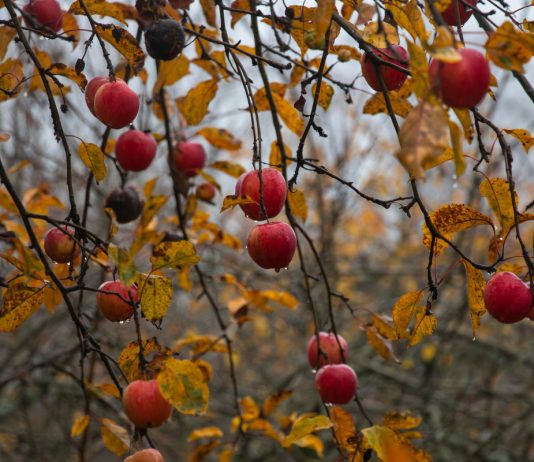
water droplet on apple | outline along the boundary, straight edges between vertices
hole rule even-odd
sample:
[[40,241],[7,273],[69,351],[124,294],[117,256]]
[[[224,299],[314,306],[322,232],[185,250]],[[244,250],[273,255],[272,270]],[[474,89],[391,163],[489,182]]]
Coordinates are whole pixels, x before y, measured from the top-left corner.
[[331,407],[334,405],[331,403],[325,403],[323,404],[327,407]]
[[312,371],[312,372],[314,375],[317,371],[317,369],[313,368]]

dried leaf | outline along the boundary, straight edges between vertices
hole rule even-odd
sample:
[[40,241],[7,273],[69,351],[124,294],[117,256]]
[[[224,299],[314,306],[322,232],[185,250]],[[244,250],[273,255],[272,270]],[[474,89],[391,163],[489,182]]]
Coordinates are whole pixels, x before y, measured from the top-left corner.
[[[409,84],[405,84],[399,91],[392,91],[388,93],[389,98],[393,112],[400,117],[406,118],[407,116],[413,108],[412,104],[407,99],[411,93]],[[388,113],[388,109],[386,103],[383,92],[375,92],[366,102],[363,109],[363,113],[373,115],[380,113]]]
[[414,415],[409,411],[397,412],[399,411],[388,411],[383,418],[383,425],[393,430],[408,430],[416,428],[420,426],[422,422],[422,418],[420,416]]
[[236,205],[245,204],[252,204],[256,202],[247,195],[243,196],[244,195],[229,195],[225,197],[220,212],[221,213],[228,209],[235,207]]
[[227,174],[235,178],[238,178],[247,170],[239,164],[228,161],[218,161],[211,164],[210,163],[210,167]]
[[244,421],[252,421],[258,418],[260,414],[260,410],[258,406],[255,402],[253,398],[249,396],[246,396],[240,400],[240,403],[242,411],[241,413]]
[[413,41],[415,42],[417,38],[424,44],[427,42],[428,34],[426,31],[421,11],[415,0],[410,0],[406,3],[393,0],[386,0],[385,4],[386,8],[391,12],[394,19],[397,24],[411,35]]
[[[449,204],[439,208],[430,214],[430,218],[435,228],[442,235],[450,241],[454,233],[477,226],[486,224],[493,227],[492,219],[478,211],[463,204]],[[432,234],[426,224],[423,224],[423,243],[428,250],[432,242]],[[435,255],[440,255],[447,248],[448,244],[440,239],[435,239]]]
[[235,138],[230,132],[225,129],[219,128],[207,127],[200,129],[197,133],[202,136],[213,146],[220,149],[224,149],[232,151],[241,149],[241,140]]
[[[131,6],[116,2],[110,2],[99,0],[84,0],[84,4],[91,15],[98,15],[108,17],[112,17],[127,26],[126,19],[137,19],[137,14],[136,9]],[[79,1],[75,1],[69,8],[70,13],[78,15],[84,15],[86,14]]]
[[369,345],[373,347],[384,359],[391,359],[398,363],[400,362],[394,353],[392,348],[391,341],[383,337],[378,331],[375,326],[370,326],[365,329]]
[[413,291],[405,294],[400,297],[395,304],[392,310],[392,314],[398,339],[407,338],[407,329],[417,313],[418,307],[423,295],[423,291]]
[[502,130],[517,139],[522,145],[524,149],[527,155],[532,146],[534,146],[534,137],[530,133],[530,132],[524,129],[504,129]]
[[0,64],[0,102],[5,101],[18,95],[23,87],[20,83],[24,77],[23,66],[21,61],[17,59],[8,59]]
[[[234,0],[231,5],[232,10],[243,10],[250,11],[250,5],[249,0]],[[231,11],[231,28],[235,28],[234,27],[246,13],[238,11]]]
[[[505,179],[499,178],[491,178],[482,181],[479,188],[480,194],[485,197],[493,212],[497,218],[501,227],[501,230],[499,236],[505,237],[508,233],[515,223],[514,214],[514,205],[512,201],[512,196],[509,183]],[[518,202],[518,198],[516,193],[514,193],[514,200],[516,207]]]
[[385,22],[370,22],[365,27],[361,35],[364,40],[371,45],[377,48],[386,48],[390,45],[395,45],[399,44],[399,37],[396,28],[390,24]]
[[281,291],[269,290],[265,290],[267,291],[262,291],[258,292],[259,296],[268,300],[274,301],[280,304],[285,307],[293,310],[298,307],[298,300],[292,295],[287,292]]
[[218,427],[214,426],[209,426],[193,430],[189,435],[187,439],[188,442],[196,441],[196,440],[204,438],[222,438],[223,434],[222,430]]
[[[329,84],[323,81],[322,80],[321,84],[318,101],[318,105],[326,111],[329,107],[331,103],[334,93],[334,88]],[[312,89],[312,93],[315,99],[317,90],[317,85],[313,83]]]
[[196,254],[196,250],[193,244],[189,241],[181,240],[183,241],[167,242],[161,242],[154,250],[151,259],[152,267],[152,271],[156,271],[165,268],[177,268],[185,266],[197,264],[200,260],[200,257]]
[[158,72],[157,79],[154,85],[153,92],[155,94],[159,93],[160,89],[165,86],[170,86],[185,76],[189,74],[189,61],[185,55],[182,54],[170,61],[160,61]]
[[0,28],[0,62],[4,59],[9,45],[13,39],[17,34],[15,28],[11,27],[4,26]]
[[375,425],[361,430],[365,438],[366,442],[369,447],[375,451],[379,459],[383,462],[431,462],[431,458],[421,450],[414,448],[410,441],[404,438],[392,430],[384,426]]
[[333,13],[336,11],[335,0],[317,0],[317,6],[315,14],[315,30],[314,32],[316,37],[323,37],[325,36],[330,25]]
[[201,370],[194,362],[187,360],[179,360],[171,358],[164,361],[160,372],[157,377],[157,379],[161,393],[178,411],[184,414],[201,415],[206,413],[208,407],[209,391],[204,375]]
[[333,426],[336,440],[343,449],[350,453],[354,452],[356,448],[356,440],[357,432],[353,417],[350,413],[339,407],[335,406],[330,409],[330,418],[333,423]]
[[63,30],[65,35],[72,40],[72,49],[76,48],[80,38],[80,28],[77,21],[75,16],[71,12],[66,12],[63,16]]
[[409,343],[408,346],[413,346],[419,343],[423,338],[427,336],[432,335],[437,325],[437,321],[436,317],[432,314],[428,312],[426,307],[421,306],[418,309],[415,320]]
[[26,285],[22,283],[18,283],[5,290],[3,294],[3,302],[0,311],[0,332],[13,332],[37,310],[44,300],[44,292],[41,288],[37,289]]
[[[276,140],[271,143],[271,147],[269,160],[269,164],[278,170],[282,170],[283,161],[282,160],[282,154],[277,141]],[[284,148],[286,159],[285,165],[288,166],[293,162],[288,158],[292,155],[291,149],[284,143]]]
[[263,415],[267,417],[273,413],[280,405],[284,401],[291,397],[293,393],[293,390],[283,390],[273,395],[269,396],[266,400],[263,405],[262,412],[263,410]]
[[100,37],[114,47],[118,52],[124,56],[133,70],[135,74],[141,71],[144,65],[145,55],[134,36],[133,36],[127,31],[114,25],[102,25],[96,24],[96,30]]
[[484,292],[486,285],[485,279],[481,271],[472,266],[468,261],[461,259],[466,271],[467,283],[467,294],[468,302],[472,324],[473,338],[475,338],[477,330],[480,325],[480,318],[486,311],[484,299]]
[[448,119],[447,114],[441,107],[431,105],[423,102],[409,113],[400,129],[399,137],[400,145],[400,151],[395,154],[397,158],[408,172],[411,178],[421,179],[425,177],[424,169],[430,164],[434,164],[446,151],[449,147]]
[[534,34],[530,32],[523,32],[515,28],[512,22],[508,21],[504,21],[495,31],[488,34],[488,39],[485,46],[488,55],[491,61],[498,66],[505,69],[522,73],[525,72],[524,65],[529,62],[534,52]]

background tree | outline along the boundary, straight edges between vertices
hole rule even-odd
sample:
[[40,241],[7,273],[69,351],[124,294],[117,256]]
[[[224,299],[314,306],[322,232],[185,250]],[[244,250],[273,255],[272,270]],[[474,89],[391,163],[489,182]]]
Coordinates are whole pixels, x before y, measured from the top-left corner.
[[[32,0],[28,3],[0,0],[0,295],[0,456],[6,461],[53,460],[120,461],[144,448],[156,447],[167,461],[345,460],[350,461],[524,461],[534,457],[532,327],[533,235],[531,137],[534,94],[527,72],[534,47],[531,3],[494,0],[404,0],[292,2],[150,0],[133,2]],[[486,281],[495,271],[514,284],[510,289],[486,290]],[[331,370],[345,370],[342,381],[328,379]],[[154,451],[135,454],[133,462],[156,456]],[[490,311],[506,324],[485,314],[485,295]],[[356,383],[341,361],[357,371]],[[268,226],[253,222],[267,217]]]

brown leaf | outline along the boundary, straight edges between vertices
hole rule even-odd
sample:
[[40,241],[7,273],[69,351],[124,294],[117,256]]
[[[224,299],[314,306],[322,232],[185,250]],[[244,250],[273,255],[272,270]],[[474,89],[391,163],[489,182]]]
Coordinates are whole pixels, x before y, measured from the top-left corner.
[[[249,11],[250,9],[250,5],[249,0],[234,0],[231,5],[232,10],[233,9],[240,10],[245,10]],[[245,12],[232,11],[231,14],[231,28],[234,28],[235,24],[245,15]]]
[[100,25],[96,24],[96,30],[100,37],[111,45],[121,54],[125,57],[135,74],[141,71],[144,65],[145,55],[134,36],[133,36],[127,31],[114,25]]
[[491,61],[498,66],[505,69],[522,73],[525,72],[524,65],[529,62],[534,52],[534,35],[530,32],[523,32],[519,30],[509,21],[504,21],[495,31],[488,34],[488,39],[485,46],[488,55]]

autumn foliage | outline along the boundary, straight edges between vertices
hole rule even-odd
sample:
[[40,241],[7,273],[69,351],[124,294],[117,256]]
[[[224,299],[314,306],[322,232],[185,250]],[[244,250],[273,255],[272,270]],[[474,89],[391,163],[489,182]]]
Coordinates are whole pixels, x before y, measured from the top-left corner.
[[0,0],[0,461],[53,460],[155,462],[334,460],[341,462],[524,461],[534,458],[532,425],[534,242],[532,135],[534,28],[534,4],[493,0],[329,0],[283,2],[247,0]]

